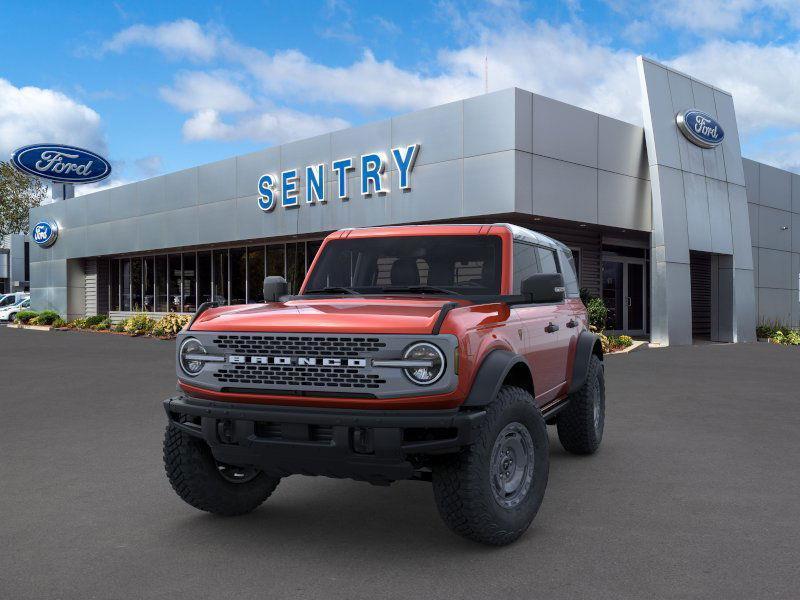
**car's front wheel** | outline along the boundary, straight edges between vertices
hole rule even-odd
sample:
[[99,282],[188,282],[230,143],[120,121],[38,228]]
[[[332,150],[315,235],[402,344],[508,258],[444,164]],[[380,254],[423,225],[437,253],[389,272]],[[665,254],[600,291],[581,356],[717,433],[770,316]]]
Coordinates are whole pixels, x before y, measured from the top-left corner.
[[558,414],[556,423],[559,439],[563,447],[570,453],[583,455],[595,453],[599,447],[603,437],[605,414],[605,396],[604,367],[602,362],[594,353],[590,359],[585,382],[578,390],[569,396],[569,404]]
[[465,448],[456,455],[442,458],[434,465],[432,476],[434,493],[439,513],[444,521],[454,532],[478,542],[495,545],[504,545],[515,541],[526,531],[539,509],[546,489],[549,467],[549,449],[545,422],[530,393],[518,387],[503,386],[494,401],[488,407],[475,443]]
[[171,423],[166,429],[164,443],[164,460],[166,473],[172,487],[183,500],[195,508],[219,515],[232,516],[249,513],[262,504],[273,493],[281,478],[271,477],[252,467],[242,467],[224,464],[215,460],[208,445],[203,441],[184,432]]

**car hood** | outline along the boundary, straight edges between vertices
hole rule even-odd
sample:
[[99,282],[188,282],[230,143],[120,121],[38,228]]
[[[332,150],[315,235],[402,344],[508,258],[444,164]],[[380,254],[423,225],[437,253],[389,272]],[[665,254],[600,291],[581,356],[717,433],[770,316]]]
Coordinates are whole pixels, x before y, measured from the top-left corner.
[[294,332],[400,334],[425,334],[431,332],[441,309],[444,304],[451,302],[467,305],[468,301],[439,297],[434,298],[382,296],[326,299],[306,299],[254,305],[245,305],[215,308],[204,312],[192,325],[191,330],[205,331]]

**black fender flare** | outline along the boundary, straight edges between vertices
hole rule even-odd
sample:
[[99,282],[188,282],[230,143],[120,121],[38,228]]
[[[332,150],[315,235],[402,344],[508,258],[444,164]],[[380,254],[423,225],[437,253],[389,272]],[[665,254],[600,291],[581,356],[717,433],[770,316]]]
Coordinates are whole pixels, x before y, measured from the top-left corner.
[[597,355],[602,362],[603,358],[602,344],[598,335],[594,333],[584,330],[580,334],[576,345],[572,376],[568,393],[572,394],[582,387],[586,379],[590,359],[593,354]]
[[494,401],[507,375],[516,364],[523,363],[528,370],[529,364],[522,356],[503,349],[494,349],[486,356],[479,368],[472,385],[470,392],[462,406],[475,407],[485,406]]

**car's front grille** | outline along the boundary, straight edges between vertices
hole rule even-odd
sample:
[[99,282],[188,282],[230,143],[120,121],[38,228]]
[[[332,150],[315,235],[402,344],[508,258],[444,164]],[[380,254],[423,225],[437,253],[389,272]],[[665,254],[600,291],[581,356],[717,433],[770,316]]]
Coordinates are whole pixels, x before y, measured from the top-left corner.
[[376,389],[387,382],[376,373],[362,373],[358,368],[336,367],[317,367],[292,365],[286,366],[267,364],[229,364],[214,373],[214,377],[221,383],[230,384],[234,383],[270,387],[283,387],[290,389],[297,387]]
[[334,336],[303,336],[228,334],[222,334],[214,338],[213,343],[221,349],[238,354],[264,354],[288,356],[355,357],[376,352],[387,345],[378,338],[368,337]]

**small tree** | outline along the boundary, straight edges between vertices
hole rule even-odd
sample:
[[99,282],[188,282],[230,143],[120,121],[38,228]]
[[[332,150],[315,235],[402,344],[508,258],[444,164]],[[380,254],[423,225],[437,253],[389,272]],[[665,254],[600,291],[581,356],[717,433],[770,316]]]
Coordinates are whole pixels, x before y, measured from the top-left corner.
[[26,232],[29,227],[29,210],[34,207],[39,206],[46,197],[47,188],[39,179],[25,175],[15,168],[8,162],[0,161],[0,238],[10,234]]

